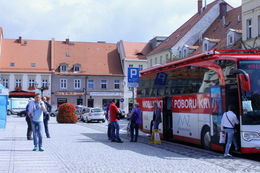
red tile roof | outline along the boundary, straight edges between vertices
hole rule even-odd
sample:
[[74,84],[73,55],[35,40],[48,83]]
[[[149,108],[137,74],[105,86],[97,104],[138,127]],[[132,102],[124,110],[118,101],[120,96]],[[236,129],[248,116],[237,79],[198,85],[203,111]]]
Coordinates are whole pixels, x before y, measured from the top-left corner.
[[[54,41],[54,65],[54,69],[58,74],[60,63],[67,63],[70,70],[74,64],[81,64],[81,72],[77,75],[106,75],[123,76],[122,68],[121,67],[119,55],[117,51],[116,44],[108,43],[81,42],[71,42],[71,44],[65,44],[65,42],[59,41]],[[72,72],[69,72],[65,74],[76,74]],[[70,55],[68,58],[65,53],[69,53]]]
[[[227,31],[228,33],[229,29],[233,29],[236,32],[241,34],[242,25],[242,21],[238,21],[238,16],[241,15],[241,7],[237,7],[227,12],[227,16],[225,18],[226,23],[225,27],[220,19],[216,19],[213,23],[206,31],[203,35],[202,38],[206,38],[205,37],[209,38],[209,40],[219,40],[216,45],[216,46],[211,49],[222,49],[226,48],[227,40]],[[191,55],[202,53],[202,45],[199,45],[199,42],[198,42],[194,45],[201,46]],[[233,48],[235,48],[239,47],[238,44],[235,44]]]
[[[19,72],[40,73],[50,73],[50,41],[40,40],[22,40],[22,43],[18,43],[16,39],[3,39],[2,48],[2,54],[0,60],[0,72]],[[13,67],[10,66],[10,63],[15,63],[15,66]],[[35,63],[36,67],[32,67],[32,63]]]
[[161,51],[168,49],[174,46],[187,32],[191,30],[191,29],[206,13],[216,4],[221,0],[216,0],[211,3],[207,5],[206,9],[202,12],[201,13],[197,13],[193,16],[186,22],[174,32],[164,41],[157,47],[152,51],[149,54],[149,55],[154,54]]
[[144,59],[146,60],[145,54],[146,55],[151,51],[151,47],[150,47],[149,43],[137,42],[123,42],[124,51],[125,53],[126,59],[137,60]]

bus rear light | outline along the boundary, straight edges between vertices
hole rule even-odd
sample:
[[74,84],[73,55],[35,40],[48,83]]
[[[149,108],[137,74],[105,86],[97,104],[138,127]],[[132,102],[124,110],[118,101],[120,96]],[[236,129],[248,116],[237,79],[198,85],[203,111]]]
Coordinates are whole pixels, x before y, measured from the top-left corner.
[[242,134],[244,140],[248,142],[252,141],[253,140],[260,140],[260,134],[256,132],[243,132],[243,136]]

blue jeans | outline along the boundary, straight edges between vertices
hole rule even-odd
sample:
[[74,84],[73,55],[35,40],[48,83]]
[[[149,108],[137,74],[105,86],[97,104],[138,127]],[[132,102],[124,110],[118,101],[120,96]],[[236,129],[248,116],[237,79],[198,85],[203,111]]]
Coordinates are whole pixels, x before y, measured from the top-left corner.
[[112,139],[113,140],[119,140],[120,141],[121,140],[119,136],[119,125],[117,121],[113,121],[112,123],[111,121],[112,127],[112,137],[111,135]]
[[232,141],[233,141],[236,151],[238,148],[238,146],[237,141],[234,135],[235,131],[234,129],[224,129],[225,132],[227,136],[227,140],[225,148],[225,152],[224,155],[230,154],[229,153],[229,151],[231,147]]
[[155,127],[153,128],[158,130],[159,122],[157,121],[153,121],[154,126]]
[[32,121],[33,137],[34,146],[37,147],[41,148],[42,146],[42,140],[43,126],[43,122],[36,122]]
[[109,140],[113,139],[112,138],[112,134],[113,126],[112,122],[109,122],[108,124],[107,135]]

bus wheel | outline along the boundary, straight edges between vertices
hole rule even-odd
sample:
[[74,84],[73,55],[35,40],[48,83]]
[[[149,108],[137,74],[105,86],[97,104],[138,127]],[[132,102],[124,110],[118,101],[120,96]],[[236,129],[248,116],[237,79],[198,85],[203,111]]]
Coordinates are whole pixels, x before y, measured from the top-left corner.
[[204,148],[209,150],[211,147],[211,140],[210,133],[210,129],[207,125],[205,128],[204,126],[201,136],[201,143]]

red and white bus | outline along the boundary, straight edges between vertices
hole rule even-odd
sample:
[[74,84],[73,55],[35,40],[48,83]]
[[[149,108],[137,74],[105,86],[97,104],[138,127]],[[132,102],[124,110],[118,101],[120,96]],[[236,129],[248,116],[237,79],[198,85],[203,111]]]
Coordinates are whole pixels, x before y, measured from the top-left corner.
[[149,133],[151,128],[151,123],[153,116],[153,105],[156,101],[162,110],[162,123],[160,123],[159,128],[162,138],[170,140],[178,140],[203,145],[205,148],[217,150],[224,150],[223,145],[219,144],[220,125],[223,113],[227,110],[228,105],[234,105],[236,109],[236,114],[240,120],[238,141],[240,145],[241,153],[260,153],[260,51],[239,51],[239,53],[231,50],[215,50],[210,52],[205,53],[191,57],[180,59],[172,62],[147,69],[142,71],[137,92],[137,100],[143,112],[143,118],[142,131]]

